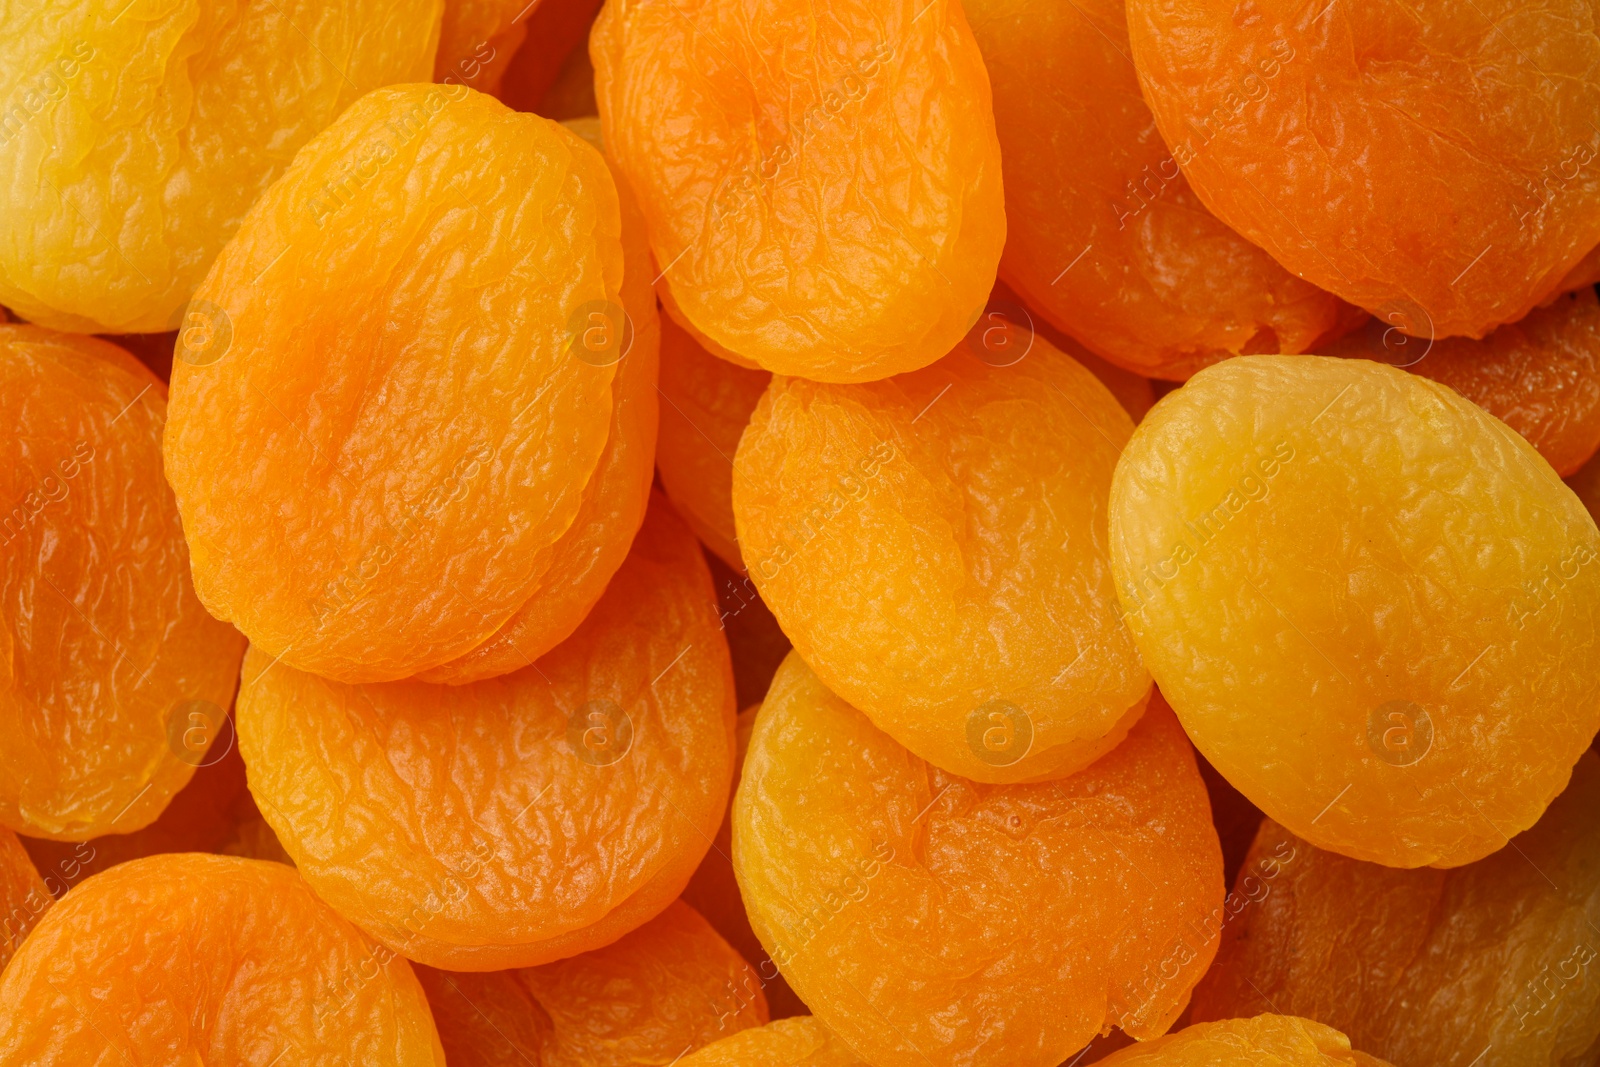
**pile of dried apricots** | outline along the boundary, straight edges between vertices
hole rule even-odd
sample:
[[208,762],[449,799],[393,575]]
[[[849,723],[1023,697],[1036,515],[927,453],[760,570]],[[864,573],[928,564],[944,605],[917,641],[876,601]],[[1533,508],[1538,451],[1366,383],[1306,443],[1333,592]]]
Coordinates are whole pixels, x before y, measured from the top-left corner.
[[1600,1067],[1600,217],[1600,0],[603,0],[31,0],[0,5],[0,1067],[510,1067],[1332,1067]]

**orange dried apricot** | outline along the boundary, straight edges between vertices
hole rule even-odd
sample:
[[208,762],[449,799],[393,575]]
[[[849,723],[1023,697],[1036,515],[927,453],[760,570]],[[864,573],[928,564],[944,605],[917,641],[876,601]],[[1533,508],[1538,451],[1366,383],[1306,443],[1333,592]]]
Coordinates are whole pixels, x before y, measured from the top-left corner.
[[299,149],[365,92],[390,83],[427,80],[434,60],[442,0],[357,3],[333,6],[301,0],[277,0],[264,6],[184,0],[149,8],[42,0],[0,12],[0,184],[8,191],[0,220],[0,300],[40,325],[82,332],[158,332],[179,326],[180,312],[254,200],[288,167]]
[[543,1067],[643,1067],[681,1063],[683,1055],[724,1036],[767,1023],[767,1008],[753,970],[691,906],[679,901],[609,946],[537,967],[485,973],[450,973],[418,965],[417,972],[430,1002],[450,1067],[490,1067],[533,1063]]
[[1530,442],[1561,476],[1571,475],[1600,448],[1600,301],[1591,287],[1561,296],[1518,322],[1500,327],[1484,339],[1445,338],[1434,341],[1407,337],[1378,319],[1370,320],[1367,329],[1321,349],[1321,354],[1369,359],[1394,364],[1446,385],[1500,419]]
[[239,731],[251,792],[288,853],[320,896],[378,940],[431,967],[478,971],[533,966],[608,944],[656,915],[677,897],[700,861],[722,816],[732,770],[734,713],[732,677],[704,558],[692,536],[658,496],[627,558],[593,611],[569,639],[525,670],[465,686],[439,686],[413,681],[352,686],[294,670],[253,649],[247,656],[238,707]]
[[964,6],[993,84],[995,117],[1006,175],[1007,244],[1000,268],[1002,275],[1053,323],[1108,360],[1142,374],[1179,379],[1233,353],[1307,351],[1351,311],[1339,299],[1290,273],[1204,209],[1162,141],[1142,96],[1130,57],[1124,0],[1079,0],[1072,5],[1026,0],[967,0]]
[[757,1064],[767,1067],[870,1067],[813,1015],[782,1019],[759,1028],[749,1029],[722,1039],[678,1061],[678,1067],[750,1067]]
[[0,330],[0,483],[0,728],[0,824],[33,836],[76,842],[104,833],[134,831],[154,821],[204,757],[205,744],[188,749],[192,714],[217,721],[232,699],[244,643],[238,634],[206,613],[192,587],[183,529],[160,463],[167,390],[140,362],[110,343],[33,326],[5,325]]
[[1250,356],[1209,367],[1157,404],[1135,432],[1117,468],[1110,504],[1111,555],[1127,618],[1148,667],[1199,749],[1228,780],[1271,817],[1320,848],[1397,867],[1455,866],[1483,857],[1537,820],[1600,725],[1600,679],[1589,666],[1600,660],[1600,533],[1575,496],[1525,440],[1447,387],[1376,362],[1308,356]]
[[964,334],[989,292],[1007,231],[987,73],[960,6],[950,0],[892,0],[869,8],[839,7],[823,12],[794,0],[768,0],[745,6],[694,0],[610,0],[596,22],[589,42],[599,107],[614,154],[641,199],[657,261],[681,317],[712,342],[774,372],[839,382],[872,380],[927,365],[944,355]]
[[406,961],[370,941],[318,899],[291,868],[275,863],[196,854],[174,854],[135,860],[87,880],[47,913],[0,977],[0,1061],[47,1067],[77,1067],[84,1064],[290,1063],[334,1067],[357,1063],[381,1063],[404,1067],[444,1067],[445,1060],[423,992]]
[[1036,784],[984,785],[940,771],[907,751],[824,686],[796,655],[785,660],[757,717],[734,806],[732,858],[753,928],[802,1001],[857,1052],[877,1067],[940,1064],[1052,1067],[1113,1025],[1143,1040],[1167,1031],[1216,950],[1194,933],[1222,901],[1222,858],[1193,754],[1171,712],[1156,701],[1116,749],[1072,777]]
[[1591,1063],[1600,1043],[1600,983],[1594,982],[1600,932],[1600,757],[1589,751],[1576,763],[1571,783],[1533,828],[1515,837],[1514,846],[1455,870],[1394,870],[1321,851],[1269,820],[1262,825],[1249,857],[1290,856],[1223,934],[1216,962],[1194,994],[1193,1017],[1200,1021],[1277,1009],[1319,1020],[1345,1032],[1360,1048],[1400,1064],[1465,1064],[1493,1048],[1483,1062],[1512,1067]]
[[1106,1067],[1240,1067],[1389,1067],[1383,1060],[1352,1049],[1350,1040],[1340,1032],[1312,1020],[1277,1014],[1262,1014],[1255,1017],[1192,1025],[1174,1033],[1118,1051],[1098,1062]]
[[[364,96],[312,142],[255,205],[197,294],[216,332],[180,339],[166,445],[167,473],[179,500],[200,599],[285,665],[349,682],[391,681],[448,664],[493,639],[524,607],[551,632],[516,634],[519,649],[535,652],[569,633],[592,601],[569,594],[563,538],[571,532],[588,554],[602,532],[586,510],[623,400],[638,383],[618,382],[629,350],[617,192],[601,154],[566,128],[458,86],[397,86]],[[543,620],[540,596],[557,597],[564,609]],[[620,523],[605,530],[624,547],[633,530]]]
[[664,318],[661,329],[661,426],[656,462],[663,488],[690,527],[708,548],[739,572],[746,569],[738,548],[732,504],[733,461],[741,436],[772,376],[768,372],[740,367],[711,354],[670,318]]
[[1415,0],[1394,4],[1347,4],[1298,0],[1128,0],[1127,23],[1142,89],[1175,162],[1208,209],[1297,275],[1421,336],[1484,336],[1501,324],[1523,319],[1600,240],[1600,78],[1600,48],[1592,0],[1556,8],[1502,2],[1489,8],[1443,0]]
[[52,904],[53,898],[24,847],[10,830],[0,827],[0,973],[4,969],[14,953],[40,918]]
[[735,459],[733,497],[739,542],[752,578],[800,655],[827,685],[902,744],[944,770],[985,782],[1020,781],[1070,773],[1112,748],[1143,709],[1151,684],[1119,615],[1105,540],[1105,513],[1113,467],[1133,428],[1123,408],[1091,373],[1037,336],[999,367],[979,357],[989,349],[962,345],[932,367],[879,382],[843,386],[775,376],[740,442]]

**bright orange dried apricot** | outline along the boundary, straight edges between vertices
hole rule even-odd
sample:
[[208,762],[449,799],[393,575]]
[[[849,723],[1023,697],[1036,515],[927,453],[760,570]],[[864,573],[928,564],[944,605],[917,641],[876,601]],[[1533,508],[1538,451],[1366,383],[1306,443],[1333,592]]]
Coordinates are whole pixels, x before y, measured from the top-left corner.
[[1233,353],[1307,351],[1351,310],[1337,298],[1292,274],[1210,214],[1199,201],[1162,141],[1140,91],[1129,48],[1123,0],[1079,0],[1070,4],[1025,0],[967,0],[964,6],[993,84],[995,117],[1005,169],[1008,236],[1000,272],[1036,308],[1103,358],[1142,374],[1179,379]]
[[0,973],[32,928],[53,903],[53,898],[23,846],[10,830],[0,827]]
[[816,8],[790,0],[731,6],[700,0],[609,0],[595,24],[589,44],[607,142],[642,201],[657,262],[681,317],[712,342],[772,371],[838,382],[872,380],[927,365],[945,354],[965,332],[988,296],[1006,234],[998,148],[983,61],[958,4],[947,0],[891,0],[871,7]]
[[[238,624],[256,649],[293,667],[350,682],[394,680],[450,663],[490,640],[538,595],[559,595],[566,606],[544,634],[518,632],[518,646],[533,651],[568,634],[593,600],[556,593],[572,575],[554,573],[570,531],[590,550],[599,531],[579,522],[616,422],[629,339],[620,294],[624,269],[616,188],[601,155],[570,130],[459,86],[401,86],[369,93],[308,145],[254,207],[196,295],[216,332],[180,336],[167,441],[167,472],[182,510],[199,594],[213,612]],[[624,546],[633,530],[619,523],[608,534]]]
[[198,854],[174,854],[136,860],[89,879],[50,909],[0,977],[0,1062],[60,1067],[105,1063],[136,1065],[281,1062],[336,1067],[357,1063],[382,1063],[405,1067],[444,1067],[445,1061],[423,991],[405,960],[373,943],[319,900],[292,869],[281,864]]
[[0,184],[8,191],[0,220],[0,299],[33,323],[80,332],[157,332],[178,326],[180,312],[253,201],[288,167],[299,149],[366,91],[398,81],[427,81],[434,59],[442,0],[382,0],[332,6],[303,0],[274,0],[266,5],[186,0],[146,8],[42,0],[0,11]]
[[1210,211],[1297,275],[1420,336],[1484,336],[1501,324],[1521,320],[1600,242],[1600,106],[1600,48],[1593,0],[1553,8],[1526,3],[1464,4],[1441,0],[1380,4],[1262,0],[1127,0],[1128,26],[1142,89],[1175,162]]
[[1143,709],[1151,685],[1118,610],[1106,545],[1105,510],[1116,458],[1134,428],[1123,408],[1087,370],[1037,336],[1030,347],[994,366],[965,344],[932,367],[879,382],[843,386],[775,376],[743,436],[735,460],[733,495],[739,542],[752,578],[796,649],[826,685],[918,755],[943,769],[984,782],[1018,781],[1071,773],[1113,747]]
[[1576,763],[1571,783],[1533,828],[1515,837],[1514,847],[1454,870],[1394,870],[1321,851],[1268,820],[1256,838],[1246,870],[1262,857],[1277,857],[1275,878],[1265,880],[1223,934],[1216,962],[1194,994],[1194,1019],[1206,1020],[1277,1010],[1313,1018],[1342,1030],[1358,1047],[1399,1064],[1465,1064],[1492,1048],[1482,1062],[1514,1067],[1591,1063],[1600,1043],[1600,984],[1594,981],[1600,942],[1600,757],[1589,751]]
[[294,670],[253,649],[246,659],[238,707],[239,731],[251,792],[288,853],[322,898],[378,940],[431,967],[478,971],[533,966],[605,945],[652,918],[678,896],[705,852],[723,812],[732,769],[734,712],[732,677],[704,558],[691,534],[658,496],[626,560],[589,616],[568,640],[525,670],[461,687],[410,681],[351,686]]
[[813,1015],[784,1019],[724,1038],[678,1061],[678,1067],[751,1067],[758,1064],[762,1067],[870,1067]]
[[1208,367],[1156,405],[1134,434],[1117,467],[1110,508],[1111,554],[1128,622],[1152,674],[1205,758],[1268,815],[1319,847],[1393,867],[1456,866],[1485,856],[1539,819],[1600,722],[1600,530],[1528,442],[1445,386],[1374,362],[1309,356],[1252,356]]
[[1099,1062],[1104,1067],[1323,1067],[1390,1067],[1383,1060],[1352,1049],[1350,1040],[1336,1030],[1311,1020],[1278,1014],[1262,1014],[1252,1018],[1199,1024],[1114,1053]]
[[160,465],[167,390],[143,365],[109,342],[30,326],[6,325],[0,331],[0,482],[0,701],[0,824],[32,836],[71,841],[148,826],[189,779],[210,741],[188,749],[193,714],[215,723],[231,702],[244,645],[240,635],[205,612],[192,587],[183,527]]
[[1600,301],[1591,287],[1561,296],[1518,322],[1501,327],[1480,341],[1462,338],[1427,339],[1406,337],[1392,326],[1373,318],[1364,332],[1352,334],[1320,350],[1325,355],[1365,358],[1397,365],[1446,385],[1500,419],[1530,442],[1561,476],[1571,475],[1600,448]]
[[1195,935],[1222,901],[1222,857],[1193,754],[1171,712],[1157,700],[1116,749],[1073,777],[1038,784],[984,785],[940,771],[906,750],[825,687],[796,655],[782,666],[757,717],[733,811],[733,862],[754,930],[793,988],[819,1018],[873,1065],[1052,1067],[1113,1025],[1145,1040],[1169,1028],[1216,950]]
[[738,548],[732,505],[733,460],[741,435],[772,377],[768,372],[743,368],[713,355],[668,317],[661,327],[661,427],[656,462],[663,488],[686,521],[705,545],[737,571],[746,569]]
[[488,1067],[532,1063],[544,1067],[650,1067],[681,1063],[684,1055],[721,1037],[767,1023],[767,1009],[752,968],[693,908],[679,900],[649,922],[606,947],[538,967],[483,973],[452,973],[419,966],[416,970],[430,1001],[450,1067]]

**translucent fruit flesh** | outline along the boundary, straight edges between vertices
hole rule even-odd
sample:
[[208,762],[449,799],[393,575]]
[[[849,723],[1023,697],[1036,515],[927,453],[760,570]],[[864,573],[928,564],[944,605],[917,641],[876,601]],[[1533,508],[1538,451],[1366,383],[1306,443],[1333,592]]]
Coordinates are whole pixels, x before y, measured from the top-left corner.
[[822,1021],[873,1064],[1053,1067],[1113,1025],[1146,1039],[1168,1029],[1216,950],[1191,933],[1222,901],[1221,854],[1194,759],[1170,710],[1154,705],[1119,746],[1080,774],[1046,783],[998,786],[975,783],[939,771],[908,752],[825,688],[795,655],[782,666],[758,715],[734,808],[734,865],[754,929],[797,993]]
[[523,671],[460,687],[410,681],[350,687],[287,668],[253,649],[246,660],[237,717],[250,788],[268,822],[307,879],[336,910],[408,957],[444,969],[480,971],[539,965],[607,944],[652,918],[677,897],[700,861],[722,816],[732,770],[734,710],[731,671],[703,555],[690,533],[657,496],[628,558],[591,614],[567,641]]
[[1203,371],[1158,403],[1135,432],[1117,469],[1111,502],[1111,547],[1119,593],[1145,662],[1199,749],[1224,776],[1270,816],[1322,849],[1397,867],[1458,866],[1488,854],[1537,820],[1600,725],[1600,679],[1586,666],[1600,660],[1600,533],[1577,499],[1526,441],[1443,385],[1373,362],[1307,356],[1239,357]]
[[1133,427],[1123,408],[1086,369],[1035,336],[1025,354],[995,366],[964,345],[932,367],[881,382],[838,386],[776,376],[744,432],[735,461],[733,496],[739,543],[756,585],[798,651],[824,682],[903,744],[941,768],[984,782],[1020,781],[1070,773],[1113,747],[1142,710],[1151,685],[1119,615],[1106,549],[1105,512],[1113,466]]

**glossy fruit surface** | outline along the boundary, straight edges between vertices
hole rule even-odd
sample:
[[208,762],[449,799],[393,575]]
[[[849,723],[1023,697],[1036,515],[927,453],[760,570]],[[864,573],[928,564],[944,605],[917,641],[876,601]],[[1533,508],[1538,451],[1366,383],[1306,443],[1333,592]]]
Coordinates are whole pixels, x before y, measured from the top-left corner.
[[81,332],[156,332],[178,328],[184,306],[253,202],[289,165],[299,149],[365,92],[393,82],[426,80],[433,65],[442,0],[372,0],[336,5],[290,0],[260,4],[187,0],[135,8],[43,0],[0,7],[0,101],[6,109],[0,132],[0,184],[6,191],[0,218],[0,300],[37,324]]
[[1222,860],[1202,781],[1176,721],[1164,705],[1155,704],[1115,750],[1075,776],[1039,784],[986,785],[949,775],[915,757],[824,687],[796,655],[782,666],[756,720],[733,812],[734,865],[753,928],[794,989],[824,1023],[878,1067],[918,1064],[1054,1067],[1110,1026],[1144,1039],[1166,1032],[1216,950],[1192,933],[1222,902]]
[[1484,1061],[1511,1066],[1591,1063],[1600,1045],[1600,984],[1593,981],[1600,944],[1600,756],[1590,752],[1577,762],[1571,783],[1534,827],[1488,858],[1453,870],[1394,870],[1323,852],[1268,820],[1255,839],[1247,870],[1261,857],[1288,855],[1267,889],[1225,929],[1216,962],[1195,993],[1192,1016],[1198,1020],[1244,1016],[1275,1009],[1316,1019],[1347,1033],[1354,1045],[1397,1063],[1465,1064],[1487,1047],[1494,1052]]
[[215,332],[194,348],[181,336],[166,450],[202,601],[286,665],[351,682],[395,680],[451,662],[492,638],[553,576],[562,538],[576,523],[610,438],[620,392],[623,263],[617,193],[602,156],[573,132],[459,86],[399,86],[368,94],[310,144],[256,205],[196,296],[213,310]]
[[1117,468],[1111,503],[1111,552],[1127,619],[1149,668],[1197,746],[1223,775],[1269,815],[1319,847],[1395,867],[1457,866],[1488,855],[1531,824],[1564,787],[1573,763],[1600,726],[1600,680],[1588,665],[1600,660],[1600,533],[1575,496],[1525,440],[1444,386],[1378,363],[1309,356],[1239,357],[1203,371],[1158,404],[1136,431]]
[[1123,408],[1087,370],[1037,336],[1028,348],[995,365],[964,344],[932,367],[876,383],[838,386],[776,376],[754,413],[735,458],[733,497],[739,542],[752,578],[800,655],[832,689],[906,746],[943,769],[985,782],[1019,781],[1070,773],[1113,747],[1142,710],[1151,684],[1119,615],[1106,546],[1105,511],[1114,464],[1133,427]]
[[751,1067],[758,1064],[768,1067],[869,1067],[849,1047],[812,1015],[777,1020],[763,1027],[742,1031],[712,1044],[680,1060],[679,1067]]
[[983,61],[958,4],[945,0],[891,0],[871,8],[841,6],[822,11],[794,0],[763,0],[749,5],[610,0],[589,38],[600,111],[615,156],[641,198],[657,260],[681,316],[709,340],[772,371],[830,381],[867,381],[924,366],[945,354],[971,324],[992,286],[1006,230],[997,143]]
[[1210,211],[1299,276],[1387,319],[1396,312],[1413,335],[1482,337],[1499,325],[1523,319],[1600,241],[1600,105],[1600,40],[1593,31],[1600,4],[1581,0],[1554,8],[1512,0],[1465,6],[1446,0],[1409,0],[1380,4],[1321,4],[1290,0],[1128,0],[1128,25],[1142,88],[1176,163]]
[[252,649],[246,660],[237,716],[251,790],[267,820],[312,887],[338,911],[408,958],[446,969],[480,971],[532,966],[603,946],[650,919],[676,898],[701,859],[721,818],[732,771],[734,710],[731,670],[699,544],[658,497],[626,561],[582,626],[564,643],[523,671],[459,687],[409,681],[352,687],[293,670]]
[[369,940],[317,898],[291,868],[275,863],[196,854],[179,854],[139,859],[87,880],[48,912],[0,977],[0,1061],[49,1067],[118,1063],[141,1067],[175,1064],[228,1063],[264,1067],[277,1061],[336,1067],[357,1063],[381,1063],[404,1067],[444,1067],[444,1058],[422,989],[405,960]]
[[1177,380],[1212,362],[1243,352],[1304,352],[1350,311],[1341,301],[1291,273],[1206,211],[1171,156],[1144,101],[1130,56],[1123,0],[1079,0],[1072,4],[1026,0],[969,0],[964,6],[993,84],[995,116],[1004,164],[1008,236],[1000,273],[1035,307],[1102,357],[1143,374]]
[[0,518],[0,805],[0,824],[31,836],[80,841],[102,833],[134,831],[154,821],[204,758],[211,738],[196,723],[216,724],[231,702],[244,643],[236,631],[206,614],[191,584],[189,555],[171,491],[162,477],[161,442],[167,391],[153,375],[126,352],[104,341],[30,326],[6,325],[0,327],[0,495],[11,506]]
[[1235,1019],[1189,1026],[1178,1032],[1116,1052],[1098,1062],[1108,1067],[1334,1067],[1389,1067],[1381,1059],[1351,1049],[1349,1040],[1339,1032],[1312,1020],[1276,1014],[1264,1014],[1248,1019]]

